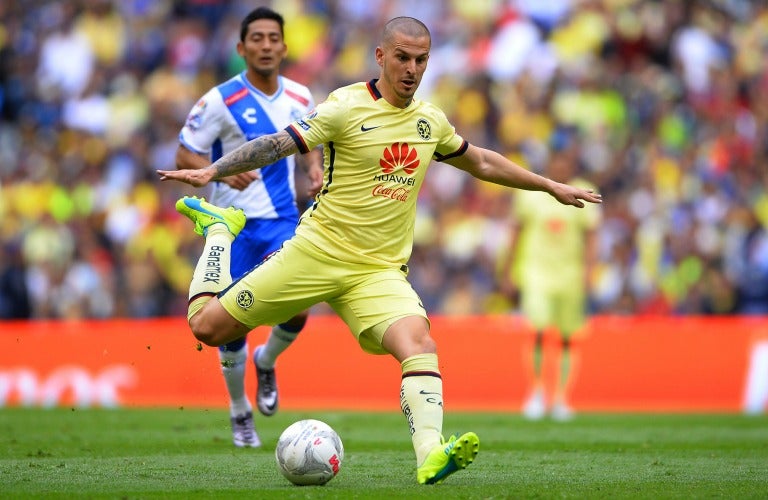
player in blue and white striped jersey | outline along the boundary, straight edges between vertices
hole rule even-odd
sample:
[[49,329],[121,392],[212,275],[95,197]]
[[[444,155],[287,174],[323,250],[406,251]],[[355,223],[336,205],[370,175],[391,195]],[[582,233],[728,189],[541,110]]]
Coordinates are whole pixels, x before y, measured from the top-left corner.
[[[276,132],[309,112],[315,106],[309,88],[279,74],[280,65],[287,53],[284,37],[284,21],[281,15],[263,6],[251,11],[243,20],[237,50],[247,65],[244,71],[207,92],[193,107],[179,136],[176,164],[178,169],[202,168],[248,141],[260,136]],[[260,170],[243,173],[222,179],[213,184],[210,202],[220,206],[233,206],[243,210],[248,220],[233,248],[230,272],[233,277],[238,277],[259,264],[294,234],[299,214],[294,172],[297,163],[308,176],[308,196],[313,196],[321,186],[323,172],[321,152],[313,151],[300,157],[290,156]],[[248,356],[248,341],[245,337],[219,347],[219,355],[230,401],[230,413],[234,444],[239,447],[257,447],[261,444],[253,423],[252,406],[244,390],[244,380]],[[274,326],[266,343],[257,347],[253,354],[258,383],[256,402],[260,412],[266,415],[275,414],[278,402],[274,366],[277,356],[288,347],[305,325],[308,315],[304,312],[281,324]]]

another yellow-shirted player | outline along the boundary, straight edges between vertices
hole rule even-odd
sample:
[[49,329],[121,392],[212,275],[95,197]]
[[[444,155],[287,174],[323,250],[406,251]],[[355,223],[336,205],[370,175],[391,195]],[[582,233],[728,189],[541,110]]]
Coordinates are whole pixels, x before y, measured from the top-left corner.
[[435,484],[472,463],[479,449],[479,439],[472,431],[443,440],[443,392],[435,343],[430,334],[426,311],[406,278],[412,242],[416,199],[429,163],[434,159],[448,163],[486,181],[527,190],[546,191],[563,204],[583,207],[585,202],[600,203],[600,195],[533,174],[496,153],[470,145],[456,134],[439,108],[413,98],[427,65],[431,41],[426,25],[408,16],[389,20],[375,54],[381,70],[378,79],[338,89],[314,111],[281,132],[260,137],[217,160],[208,169],[157,171],[162,180],[178,180],[198,187],[225,176],[261,167],[282,157],[323,144],[325,159],[324,184],[312,207],[303,214],[295,235],[272,257],[234,283],[227,274],[230,244],[242,226],[242,214],[232,208],[223,209],[189,196],[177,201],[177,210],[195,222],[195,230],[206,236],[205,246],[190,285],[189,325],[197,340],[213,347],[239,338],[258,325],[274,324],[322,301],[329,303],[354,333],[365,351],[391,354],[401,365],[400,403],[407,420],[416,457],[418,483]]
[[[571,337],[585,325],[589,276],[597,258],[596,230],[601,220],[600,206],[591,205],[582,210],[570,210],[540,193],[521,191],[515,194],[512,213],[513,237],[504,277],[512,279],[520,293],[520,310],[536,331],[533,353],[533,389],[523,408],[523,414],[534,420],[543,417],[551,403],[551,416],[559,421],[572,417],[572,410],[567,401],[567,390],[569,386],[572,362]],[[559,376],[553,391],[548,395],[542,375],[544,330],[553,328],[560,337]],[[589,189],[594,187],[584,180],[574,176],[577,160],[568,156],[567,151],[558,151],[551,158],[545,174],[554,180]]]

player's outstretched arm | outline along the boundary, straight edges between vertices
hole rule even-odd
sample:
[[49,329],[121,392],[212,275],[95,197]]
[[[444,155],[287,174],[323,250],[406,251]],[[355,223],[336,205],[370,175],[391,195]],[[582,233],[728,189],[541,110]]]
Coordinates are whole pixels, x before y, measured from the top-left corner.
[[550,194],[562,204],[571,205],[581,208],[585,206],[583,201],[594,203],[602,203],[602,196],[592,190],[583,189],[557,182],[525,169],[496,152],[470,145],[463,155],[446,160],[446,162],[462,170],[466,171],[478,179],[514,188],[535,191],[544,191]]
[[[203,155],[192,151],[182,144],[179,144],[176,154],[176,167],[178,170],[191,169],[200,169],[205,168],[211,164],[210,160],[207,155]],[[221,181],[233,188],[241,191],[245,189],[254,181],[260,178],[258,169],[242,173],[221,179]]]
[[198,187],[204,186],[211,181],[259,168],[273,163],[282,158],[298,152],[298,147],[287,131],[283,130],[276,133],[259,137],[248,142],[224,156],[206,168],[198,169],[168,170],[157,170],[161,181],[176,180]]

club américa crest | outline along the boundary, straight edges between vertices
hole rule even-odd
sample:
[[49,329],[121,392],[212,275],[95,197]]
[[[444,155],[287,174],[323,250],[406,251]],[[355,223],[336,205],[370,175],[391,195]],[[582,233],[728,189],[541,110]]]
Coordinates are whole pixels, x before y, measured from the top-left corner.
[[429,140],[431,137],[431,127],[428,121],[424,118],[420,118],[417,122],[417,131],[420,137],[424,140]]
[[251,291],[247,290],[243,290],[238,293],[236,298],[236,302],[238,306],[245,310],[249,309],[254,303],[254,297]]

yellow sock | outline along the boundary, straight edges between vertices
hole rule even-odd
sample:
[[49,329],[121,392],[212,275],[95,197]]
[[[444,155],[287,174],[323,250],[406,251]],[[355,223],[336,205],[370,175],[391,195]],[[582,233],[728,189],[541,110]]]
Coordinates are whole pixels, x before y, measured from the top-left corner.
[[442,435],[443,411],[442,382],[438,367],[437,355],[432,353],[415,355],[406,359],[402,362],[402,376],[400,396],[401,408],[408,421],[418,466],[422,464],[431,450],[437,445],[441,444]]
[[231,245],[234,238],[224,224],[213,224],[208,229],[204,248],[194,271],[189,290],[188,319],[195,315],[212,297],[232,283],[230,272]]

